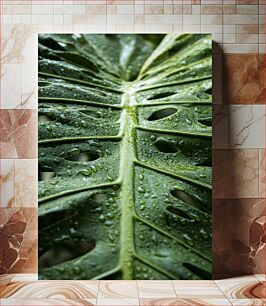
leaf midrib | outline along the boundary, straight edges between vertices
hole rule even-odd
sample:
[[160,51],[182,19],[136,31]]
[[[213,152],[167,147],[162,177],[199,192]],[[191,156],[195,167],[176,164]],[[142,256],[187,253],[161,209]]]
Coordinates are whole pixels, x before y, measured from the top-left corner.
[[122,135],[120,155],[120,169],[121,187],[120,197],[121,203],[121,218],[120,223],[121,229],[120,240],[121,244],[120,257],[120,262],[123,279],[133,279],[133,268],[132,259],[135,252],[134,247],[134,223],[133,219],[134,211],[134,170],[135,150],[134,146],[135,142],[134,128],[137,124],[136,105],[136,94],[133,89],[132,83],[124,83],[124,93],[122,96],[122,102],[123,110],[121,116]]

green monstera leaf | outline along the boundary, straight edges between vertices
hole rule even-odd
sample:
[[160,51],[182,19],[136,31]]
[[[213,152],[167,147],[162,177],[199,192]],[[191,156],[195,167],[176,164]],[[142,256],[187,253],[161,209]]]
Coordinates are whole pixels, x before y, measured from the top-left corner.
[[210,35],[201,34],[137,35],[133,34],[121,35],[66,34],[62,35],[39,35],[39,275],[41,279],[206,279],[211,277],[211,132],[212,44]]

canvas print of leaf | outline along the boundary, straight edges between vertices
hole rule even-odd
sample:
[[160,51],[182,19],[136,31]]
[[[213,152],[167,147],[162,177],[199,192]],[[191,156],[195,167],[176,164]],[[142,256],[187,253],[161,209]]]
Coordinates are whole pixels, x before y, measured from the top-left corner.
[[39,38],[39,279],[211,279],[211,184],[212,88],[212,36],[205,34],[145,34],[66,34],[62,35],[42,34]]

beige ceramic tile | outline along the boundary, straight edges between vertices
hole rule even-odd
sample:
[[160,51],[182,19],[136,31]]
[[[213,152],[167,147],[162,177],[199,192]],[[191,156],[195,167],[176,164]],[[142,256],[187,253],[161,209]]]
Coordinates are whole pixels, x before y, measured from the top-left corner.
[[156,25],[156,24],[164,26],[164,25],[181,24],[182,24],[182,20],[183,20],[181,15],[174,15],[176,14],[166,15],[155,14],[153,15],[145,15],[145,23],[148,24],[152,25]]
[[81,299],[87,299],[96,298],[98,289],[99,281],[62,281],[58,280],[40,281],[41,280],[28,283],[24,282],[20,282],[10,284],[6,287],[2,293],[2,297],[6,298],[17,299]]
[[122,306],[139,306],[139,300],[137,299],[97,299],[97,306],[102,306],[100,305],[107,306],[117,306],[121,305]]
[[208,24],[219,25],[223,24],[223,20],[222,15],[204,15],[204,18],[201,19],[201,24]]
[[140,306],[217,306],[227,306],[231,305],[229,301],[226,299],[208,299],[207,297],[203,299],[155,299],[157,298],[151,299],[140,299]]
[[174,10],[174,6],[171,4],[165,4],[164,7],[164,14],[173,14]]
[[266,196],[265,192],[266,178],[265,174],[266,170],[265,157],[266,152],[264,149],[260,149],[262,150],[259,150],[259,197],[264,198],[266,198],[265,196]]
[[237,30],[236,25],[223,25],[223,33],[233,34],[237,32]]
[[172,284],[171,281],[144,281],[138,280],[140,281],[137,281],[138,286],[139,298],[171,298],[176,297],[176,295]]
[[229,33],[231,34],[227,33],[224,33],[223,36],[223,43],[230,43],[228,44],[236,43],[236,41],[237,35],[233,33],[234,34]]
[[37,44],[37,31],[38,31],[37,27],[29,25],[5,25],[2,30],[1,45],[1,49],[2,53],[1,56],[2,62],[7,63],[26,63],[24,62],[31,63],[37,60],[36,46]]
[[5,63],[1,65],[1,108],[6,109],[8,109],[23,108],[22,103],[21,105],[22,99],[22,66],[21,64],[7,63],[9,64]]
[[247,5],[258,4],[260,0],[236,0],[236,4],[244,5],[249,4]]
[[230,140],[230,148],[265,148],[265,105],[230,105],[229,110],[229,124],[230,130],[229,134]]
[[266,274],[255,274],[254,276],[261,282],[266,282]]
[[228,43],[223,45],[223,49],[224,53],[244,54],[247,53],[258,53],[259,49],[257,44],[232,44]]
[[38,274],[34,273],[20,273],[16,274],[13,274],[12,281],[12,283],[21,282],[28,282],[37,281],[38,279]]
[[180,302],[181,301],[176,298],[148,298],[144,299],[140,299],[140,306],[168,306],[179,305]]
[[199,280],[195,281],[189,280],[191,281],[180,281],[176,280],[178,281],[172,281],[176,294],[178,298],[204,298],[206,297],[214,299],[223,299],[224,297],[223,293],[221,291],[212,280],[201,281]]
[[1,196],[0,201],[0,207],[5,208],[9,207],[14,207],[15,203],[15,196],[14,198],[15,190],[15,164],[14,160],[11,159],[3,160],[4,159],[0,160],[0,186],[1,190],[0,195]]
[[119,24],[134,24],[134,14],[126,15],[122,14],[124,15],[107,15],[107,19],[105,16],[103,16],[106,21],[108,25]]
[[[222,25],[216,25],[208,24],[206,25],[202,24],[201,27],[201,32],[204,33],[222,33]],[[216,70],[216,67],[215,68]]]
[[204,5],[208,4],[209,5],[213,4],[218,5],[222,5],[223,4],[223,0],[201,0],[201,4]]
[[[149,33],[164,33],[169,32],[169,33],[173,32],[173,25],[169,24],[160,24],[159,22],[156,24],[145,24],[144,32]],[[147,17],[146,15],[145,18]]]
[[[2,297],[2,292],[5,287],[11,282],[14,276],[14,274],[2,274],[4,273],[0,274],[0,300]],[[1,303],[1,299],[0,301]]]
[[204,16],[205,14],[209,15],[219,15],[223,14],[223,12],[222,5],[201,5],[201,12]]
[[123,299],[121,298],[129,299],[133,298],[133,299],[138,297],[137,285],[137,281],[122,281],[124,282],[118,281],[100,281],[100,283],[98,295],[98,299],[106,299],[110,298]]
[[0,109],[0,132],[1,136],[0,141],[0,157],[5,159],[16,158],[26,159],[31,158],[37,158],[37,114],[36,110],[12,110]]
[[37,207],[37,179],[38,181],[37,174],[37,160],[31,159],[24,159],[20,160],[16,160],[15,163],[15,207]]
[[230,299],[231,304],[234,306],[238,305],[253,306],[265,306],[266,302],[266,300],[260,299]]
[[248,14],[249,15],[257,15],[259,13],[259,9],[258,5],[239,5],[235,6],[237,7],[237,14],[242,15]]
[[186,33],[197,33],[199,28],[199,25],[191,24],[193,25],[189,24],[184,24],[183,27],[183,31]]
[[259,35],[257,34],[244,33],[240,33],[238,34],[237,35],[237,43],[242,44],[257,44],[259,41]]
[[173,9],[174,14],[182,14],[183,11],[182,4],[181,5],[179,4],[175,4],[174,7],[174,11]]
[[54,10],[53,6],[47,4],[37,5],[33,3],[32,8],[32,13],[33,15],[38,14],[42,14],[44,15],[49,14],[53,14]]
[[264,285],[258,281],[255,276],[251,275],[250,276],[246,276],[233,278],[230,279],[220,280],[215,281],[217,285],[221,290],[226,297],[230,299],[249,299],[247,298],[254,299],[260,299],[265,298],[265,293],[266,287],[262,286]]
[[164,7],[161,5],[150,5],[149,4],[145,5],[145,7],[144,14],[146,15],[159,14],[163,14],[164,10]]
[[195,15],[183,14],[183,24],[186,25],[186,24],[193,25],[198,25],[198,30],[200,27],[200,15]]
[[[88,5],[87,8],[87,15],[106,15],[106,6],[97,4],[93,4],[95,5]],[[126,8],[129,6],[125,6]],[[124,12],[126,11],[125,9]],[[121,12],[120,13],[121,15]]]
[[[189,15],[187,14],[191,15],[192,13],[192,6],[190,5],[183,4],[183,11],[182,9],[183,15]],[[194,16],[199,14],[193,14]]]
[[231,14],[235,14],[236,12],[236,5],[232,4],[224,4],[223,7],[223,13],[224,15],[228,14],[226,15]]
[[[34,14],[36,15],[32,15],[32,24],[37,25],[45,25],[43,26],[47,27],[47,25],[51,25],[53,21],[53,16],[52,14],[46,15],[38,14]],[[49,32],[48,29],[47,32]]]
[[251,34],[255,34],[259,33],[259,26],[256,24],[250,25],[246,24],[248,25],[237,25],[237,32],[242,34],[246,33]]
[[223,16],[223,23],[226,24],[234,24],[238,25],[245,24],[258,24],[258,16],[256,15],[245,15],[229,14]]
[[[37,109],[38,107],[37,101],[38,99],[38,94],[37,90],[38,82],[37,77],[38,79],[38,73],[37,60],[35,63],[34,61],[31,63],[22,64],[21,74],[22,72],[21,81],[21,98],[20,107],[26,109]],[[37,47],[36,49],[36,54],[37,52]]]
[[4,299],[2,300],[1,301],[1,305],[5,305],[14,306],[18,305],[23,306],[56,306],[54,305],[63,306],[91,306],[96,305],[96,300],[94,299],[81,300],[77,299],[74,300],[70,299],[19,299]]

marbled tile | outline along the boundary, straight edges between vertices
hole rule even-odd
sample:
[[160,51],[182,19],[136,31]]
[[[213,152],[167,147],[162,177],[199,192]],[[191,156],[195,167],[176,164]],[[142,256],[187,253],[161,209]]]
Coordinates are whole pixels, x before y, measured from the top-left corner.
[[176,296],[173,286],[171,282],[172,281],[149,281],[139,280],[138,282],[137,280],[138,288],[139,298],[175,298]]
[[6,305],[13,306],[17,305],[24,306],[50,306],[54,305],[63,306],[92,306],[96,305],[96,300],[94,299],[88,299],[84,300],[78,299],[72,300],[74,299],[42,299],[36,298],[38,299],[5,299],[1,300],[1,305]]
[[178,281],[172,281],[176,294],[178,298],[203,298],[207,297],[211,299],[222,299],[225,297],[224,296],[220,290],[212,280],[203,280],[205,281],[198,280],[194,281],[192,280],[186,281],[182,281],[176,280]]
[[98,289],[99,281],[64,281],[56,280],[42,281],[37,281],[28,283],[24,282],[12,282],[8,284],[2,293],[2,298],[21,299],[85,299],[96,298]]
[[37,110],[6,110],[0,109],[0,157],[5,159],[12,158],[22,158],[20,159],[37,158]]
[[110,298],[123,299],[121,298],[130,299],[134,298],[133,299],[138,297],[137,285],[137,281],[122,281],[124,282],[118,281],[100,281],[98,296],[99,299],[106,299]]
[[[266,254],[265,232],[266,218],[265,202],[264,199],[225,199],[221,200],[213,200],[213,241],[212,245],[213,255],[213,274],[224,274],[228,276],[236,274],[264,273],[266,266],[265,258]],[[247,280],[248,279],[232,279],[238,282]],[[257,279],[252,275],[250,280],[257,281]],[[226,281],[230,282],[230,280],[222,280],[221,282],[226,284]]]
[[18,64],[2,63],[1,66],[1,108],[8,109],[10,109],[21,108],[22,96],[22,65]]
[[[6,293],[2,293],[6,287],[10,284],[25,282],[30,282],[38,280],[38,274],[36,273],[33,274],[29,273],[20,273],[16,274],[1,274],[0,277],[0,299],[5,297]],[[13,285],[10,286],[13,287]],[[1,306],[1,302],[0,304]]]
[[12,283],[21,282],[30,282],[37,281],[38,279],[38,274],[36,273],[17,273],[15,274],[5,274],[7,275],[11,275],[12,279],[11,278],[12,282]]
[[213,150],[213,198],[257,198],[258,196],[259,181],[258,170],[258,166],[259,154],[257,149],[242,149],[238,150]]
[[265,149],[260,149],[259,152],[259,197],[262,198],[266,198],[265,190],[266,180],[266,175],[265,177],[266,171],[265,156],[266,152]]
[[229,134],[230,148],[265,148],[265,105],[230,105],[229,110],[229,126],[230,130]]
[[139,300],[137,299],[127,299],[129,298],[123,299],[116,299],[118,298],[112,299],[99,299],[98,297],[97,302],[97,306],[102,306],[100,305],[107,306],[111,305],[114,306],[120,306],[118,305],[125,306],[139,306]]
[[180,305],[179,303],[181,302],[180,299],[174,298],[148,298],[144,299],[141,299],[139,300],[140,304],[138,305],[143,306],[172,306],[176,305],[176,306]]
[[[0,300],[2,297],[2,292],[7,285],[12,281],[14,274],[0,274]],[[0,306],[1,304],[1,299],[0,301]]]
[[19,159],[15,161],[15,207],[37,207],[37,188],[38,188],[37,184],[38,180],[37,175],[37,160],[33,159]]
[[253,306],[265,306],[266,304],[266,300],[262,299],[230,299],[231,304],[234,306],[238,305]]
[[5,25],[2,30],[1,45],[1,58],[2,62],[7,63],[23,63],[27,62],[31,63],[37,61],[37,33],[38,29],[36,26],[28,25]]
[[254,276],[250,275],[251,276],[246,276],[233,278],[224,280],[219,280],[215,281],[217,285],[221,290],[227,298],[234,299],[242,299],[240,298],[246,299],[250,298],[251,299],[259,299],[266,298],[265,291],[266,293],[266,287],[264,287],[262,283],[258,282],[258,281]]
[[254,274],[254,275],[259,281],[264,283],[265,281],[266,283],[266,274]]
[[37,60],[35,63],[34,61],[31,63],[22,64],[22,73],[21,80],[22,84],[21,97],[21,103],[19,104],[19,108],[28,109],[37,109],[38,107],[38,73]]
[[14,207],[15,203],[14,191],[15,187],[15,164],[14,160],[10,160],[8,159],[6,160],[0,160],[0,186],[1,190],[0,195],[0,207]]
[[0,207],[12,208],[13,207],[37,207],[37,160],[31,159],[19,159],[15,160],[5,159],[0,160],[1,165],[0,170],[1,198]]
[[[264,96],[264,79],[263,56],[256,54],[225,54],[223,62],[223,103],[234,104],[249,104],[258,103],[263,104],[265,103]],[[240,51],[243,48],[239,48]]]
[[229,135],[229,120],[228,113],[229,115],[228,109],[229,109],[228,105],[215,105],[214,103],[212,111],[213,117],[213,122],[212,126],[213,130],[212,147],[214,149],[227,149],[228,147]]
[[155,299],[157,298],[149,299],[140,299],[140,306],[227,306],[231,305],[228,300],[224,298],[222,299],[210,299],[206,298],[200,299]]
[[13,208],[2,208],[0,211],[0,229],[1,243],[0,256],[1,268],[0,273],[36,273],[37,269],[37,208],[23,208],[19,209]]

